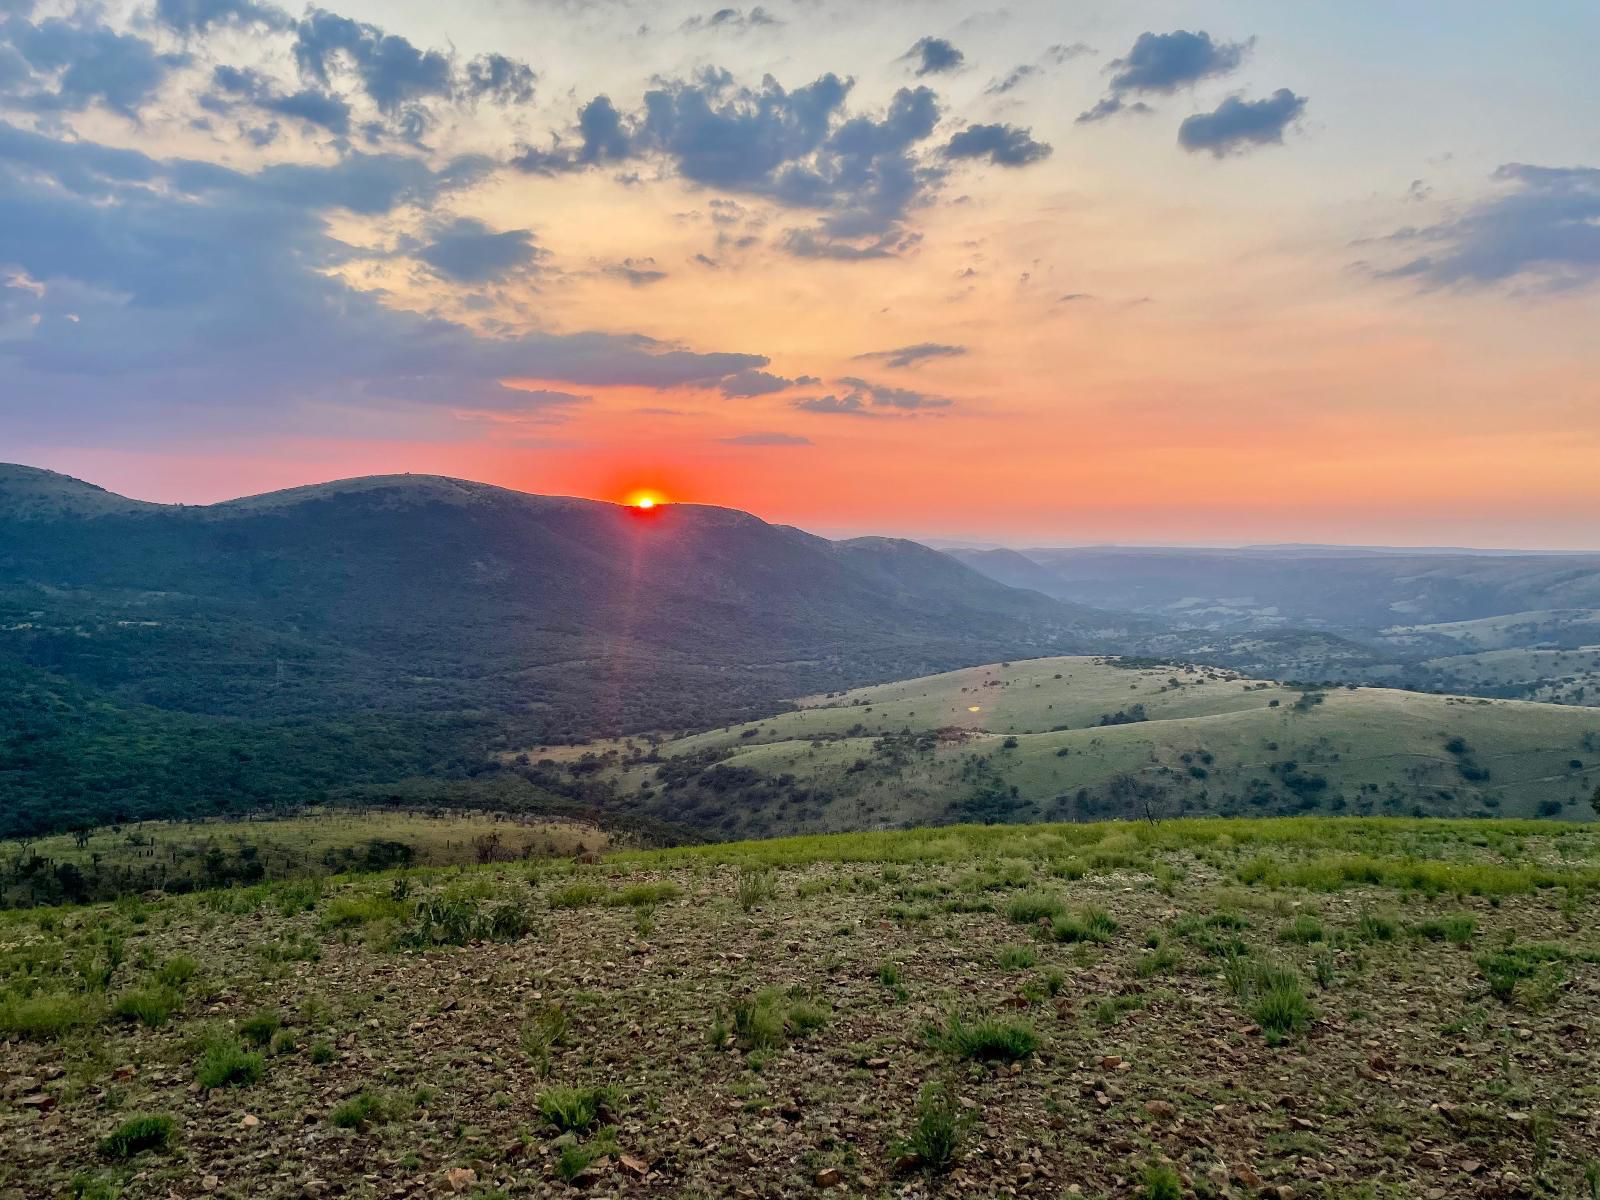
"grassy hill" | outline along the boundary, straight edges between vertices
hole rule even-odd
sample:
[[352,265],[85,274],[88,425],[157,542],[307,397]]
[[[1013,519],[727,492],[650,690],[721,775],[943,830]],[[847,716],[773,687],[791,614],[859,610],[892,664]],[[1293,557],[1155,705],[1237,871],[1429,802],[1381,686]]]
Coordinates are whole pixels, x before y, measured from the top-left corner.
[[1476,1196],[1588,1199],[1600,1183],[1600,1062],[1589,1030],[1600,1004],[1600,829],[1564,823],[1300,819],[929,829],[618,854],[595,866],[539,861],[289,882],[88,907],[0,913],[0,1191],[101,1198],[663,1195],[772,1200],[819,1194],[1341,1200]]
[[925,672],[996,656],[1099,645],[1143,624],[1001,585],[931,549],[890,538],[833,542],[731,510],[678,504],[642,510],[419,475],[348,480],[202,507],[131,502],[80,481],[26,467],[0,466],[0,678],[16,681],[0,730],[0,834],[106,819],[183,815],[321,800],[331,789],[422,775],[455,780],[481,768],[494,749],[527,741],[694,727],[771,711],[799,692]]
[[657,762],[615,751],[609,762],[625,793],[640,796],[652,811],[711,825],[724,833],[859,829],[963,819],[1008,821],[1206,813],[1318,812],[1593,816],[1587,800],[1600,784],[1600,712],[1563,706],[1366,688],[1302,689],[1204,667],[1139,666],[1108,659],[1072,657],[1009,662],[810,698],[797,711],[665,742],[656,748]]

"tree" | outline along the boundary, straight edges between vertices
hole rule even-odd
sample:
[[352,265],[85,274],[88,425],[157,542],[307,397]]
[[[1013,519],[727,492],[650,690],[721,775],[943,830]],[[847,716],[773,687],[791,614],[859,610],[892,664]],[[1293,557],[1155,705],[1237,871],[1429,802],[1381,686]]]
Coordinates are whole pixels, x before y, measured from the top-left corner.
[[1591,804],[1598,816],[1600,816],[1600,787],[1597,787],[1591,798]]

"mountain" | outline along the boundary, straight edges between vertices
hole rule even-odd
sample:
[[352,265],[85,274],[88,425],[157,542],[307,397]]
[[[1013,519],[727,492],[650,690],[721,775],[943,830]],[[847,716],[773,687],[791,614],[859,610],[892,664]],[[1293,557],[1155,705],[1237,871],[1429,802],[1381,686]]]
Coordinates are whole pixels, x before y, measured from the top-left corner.
[[[27,678],[41,711],[59,711],[65,702],[46,683],[68,684],[97,719],[48,724],[55,738],[95,736],[95,746],[114,750],[118,725],[104,705],[127,712],[126,727],[190,742],[196,721],[258,747],[262,723],[294,723],[320,761],[286,792],[378,778],[396,766],[389,749],[374,763],[368,745],[375,723],[428,738],[429,770],[471,772],[498,742],[710,725],[771,711],[787,697],[1003,657],[1101,647],[1149,625],[1003,585],[941,553],[911,542],[870,537],[837,543],[729,509],[673,504],[647,511],[581,499],[541,496],[436,476],[388,476],[341,481],[204,506],[142,504],[48,471],[0,466],[0,665]],[[100,796],[109,782],[76,778],[59,758],[48,786],[34,786],[28,802],[38,812],[53,790]],[[173,808],[207,807],[236,785],[212,772],[181,788]],[[323,762],[342,740],[350,763],[343,773]],[[27,723],[14,713],[2,736]]]

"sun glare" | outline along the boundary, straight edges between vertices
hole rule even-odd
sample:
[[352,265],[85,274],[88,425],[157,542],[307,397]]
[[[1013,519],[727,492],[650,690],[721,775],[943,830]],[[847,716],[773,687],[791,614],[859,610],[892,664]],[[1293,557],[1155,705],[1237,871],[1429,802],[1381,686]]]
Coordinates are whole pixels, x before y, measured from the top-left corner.
[[640,490],[629,494],[625,502],[627,506],[646,511],[651,510],[665,503],[665,498],[657,492]]

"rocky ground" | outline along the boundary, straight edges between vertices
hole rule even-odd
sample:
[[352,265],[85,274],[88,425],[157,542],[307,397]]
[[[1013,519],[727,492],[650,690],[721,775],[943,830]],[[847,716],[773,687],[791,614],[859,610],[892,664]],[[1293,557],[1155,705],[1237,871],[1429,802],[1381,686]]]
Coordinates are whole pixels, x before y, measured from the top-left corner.
[[[360,879],[301,896],[290,887],[19,916],[0,927],[13,1034],[0,1048],[0,1195],[93,1197],[776,1196],[873,1195],[1415,1198],[1600,1196],[1600,961],[1596,894],[1577,887],[1453,897],[1368,885],[1325,891],[1243,886],[1227,851],[1198,850],[1098,868],[1050,857],[748,869],[693,861],[563,869],[522,866]],[[101,957],[116,958],[99,1010],[51,1034],[27,1030],[22,998],[63,995],[61,980],[98,971]],[[1303,1029],[1262,1022],[1252,963],[1290,974],[1306,1000]],[[929,1033],[955,1015],[1034,1035],[966,1054]],[[421,915],[437,899],[462,911],[516,913],[454,945]],[[197,1080],[207,1044],[261,1057],[240,1077],[208,1087]],[[170,1116],[170,1132],[143,1151],[107,1145],[108,1135],[137,1115]],[[949,1163],[914,1149],[916,1131],[938,1132],[940,1099],[957,1147]],[[117,1018],[124,996],[155,991],[173,1011]],[[553,1101],[595,1088],[590,1114]]]

